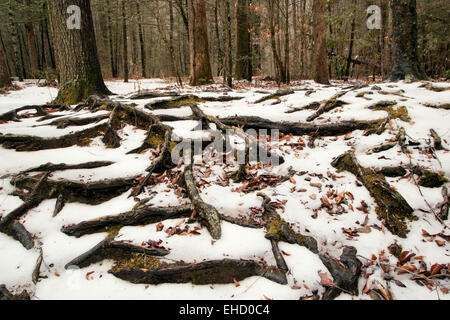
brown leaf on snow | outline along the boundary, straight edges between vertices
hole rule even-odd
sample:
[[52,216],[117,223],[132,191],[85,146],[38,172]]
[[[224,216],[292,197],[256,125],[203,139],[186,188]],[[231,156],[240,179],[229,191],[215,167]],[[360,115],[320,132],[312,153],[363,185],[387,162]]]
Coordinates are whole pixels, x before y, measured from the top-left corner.
[[235,287],[239,287],[240,285],[240,283],[235,279],[233,279],[233,281],[235,285]]
[[321,199],[322,203],[326,206],[331,210],[333,209],[333,205],[330,202],[326,196],[323,196]]
[[322,286],[329,287],[336,287],[335,283],[330,279],[328,278],[328,274],[326,273],[322,273],[319,271],[318,273],[321,279],[320,283]]
[[280,251],[284,254],[283,255],[287,256],[291,256],[292,255],[282,250]]
[[312,194],[309,196],[312,200],[316,200],[317,199],[317,195],[316,194]]
[[164,224],[162,223],[160,223],[156,225],[156,230],[157,232],[161,232],[163,230],[164,226]]
[[87,273],[86,274],[86,278],[87,280],[91,280],[93,279],[88,277],[96,271],[92,271]]
[[414,265],[408,264],[404,264],[400,269],[397,274],[399,275],[404,274],[409,272],[413,272],[417,271],[417,267]]
[[445,241],[439,240],[435,240],[436,244],[440,247],[444,246],[445,245]]
[[392,294],[391,293],[389,289],[385,288],[377,281],[375,281],[375,285],[376,285],[378,289],[386,300],[393,300]]
[[432,276],[438,274],[444,266],[445,265],[439,264],[434,264],[430,269],[430,276]]

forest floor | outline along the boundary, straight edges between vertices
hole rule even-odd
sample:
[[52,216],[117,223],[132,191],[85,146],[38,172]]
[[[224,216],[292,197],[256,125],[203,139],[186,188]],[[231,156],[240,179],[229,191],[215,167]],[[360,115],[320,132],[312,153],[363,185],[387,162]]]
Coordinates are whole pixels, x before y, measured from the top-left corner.
[[[32,81],[16,83],[22,88],[0,96],[0,213],[3,220],[34,197],[60,182],[76,182],[84,185],[105,180],[131,179],[130,187],[119,190],[115,195],[94,203],[89,198],[93,189],[77,189],[65,199],[62,192],[41,198],[16,218],[33,242],[25,249],[26,240],[16,241],[10,231],[0,232],[0,283],[13,295],[26,290],[32,299],[295,299],[315,299],[323,297],[326,291],[338,287],[337,299],[450,299],[450,238],[447,189],[450,176],[450,83],[438,82],[360,84],[334,81],[331,86],[318,85],[311,81],[294,83],[284,92],[264,101],[258,101],[277,91],[271,84],[262,82],[255,86],[239,84],[231,91],[219,84],[198,88],[176,86],[162,80],[143,80],[126,83],[108,80],[107,85],[116,95],[110,99],[152,115],[165,115],[178,117],[162,123],[173,128],[172,137],[196,139],[210,135],[207,131],[198,131],[199,120],[192,118],[192,105],[174,102],[163,108],[156,107],[155,101],[170,101],[175,97],[132,98],[134,94],[145,91],[196,95],[185,103],[195,102],[204,114],[222,119],[233,117],[257,117],[279,123],[314,124],[318,130],[302,135],[285,133],[268,142],[271,150],[284,158],[284,163],[277,165],[249,164],[244,181],[234,183],[228,175],[239,168],[236,164],[211,161],[199,161],[193,165],[193,176],[202,200],[216,208],[222,218],[220,239],[212,240],[210,230],[196,220],[195,212],[150,222],[100,229],[78,238],[62,231],[86,221],[133,211],[143,205],[163,208],[190,205],[185,188],[176,183],[185,169],[181,163],[163,174],[153,174],[138,195],[130,197],[147,174],[146,170],[161,150],[144,147],[136,153],[128,153],[140,147],[148,134],[146,129],[126,123],[116,130],[121,144],[109,149],[102,140],[103,128],[82,143],[59,147],[27,149],[24,137],[41,137],[48,142],[107,124],[111,113],[104,107],[57,108],[24,110],[2,118],[8,112],[24,106],[49,104],[58,94],[55,88],[38,86]],[[91,261],[80,263],[81,268],[66,267],[77,258],[106,240],[135,246],[129,260],[144,260],[130,266],[143,273],[172,264],[197,268],[203,261],[216,261],[218,267],[207,272],[228,272],[222,261],[250,261],[282,270],[287,282],[274,281],[264,273],[235,271],[226,282],[209,274],[211,284],[202,284],[201,275],[172,276],[119,275],[127,261],[117,261],[115,254],[107,248]],[[358,261],[357,292],[342,287],[324,256],[341,262],[336,264],[351,269],[341,252],[354,246]],[[389,195],[376,193],[374,178],[382,180],[413,209],[406,217],[383,216],[378,209]],[[279,232],[261,221],[269,209],[294,231],[316,240],[317,251],[299,242],[267,236]],[[349,130],[334,134],[321,134],[321,125],[370,120],[373,125],[361,130]],[[47,163],[75,165],[100,161],[109,163],[92,168],[37,169]],[[343,168],[333,164],[335,159],[345,154],[355,156],[357,162]],[[90,119],[98,116],[98,122],[70,123],[57,127],[55,121],[63,119]],[[164,257],[150,258],[135,248],[151,249]],[[253,228],[232,221],[251,221],[261,223]],[[234,97],[232,101],[211,101],[223,97]],[[270,198],[270,202],[263,202],[260,192]],[[382,168],[395,168],[393,175]],[[26,179],[34,181],[34,185],[27,185]]]

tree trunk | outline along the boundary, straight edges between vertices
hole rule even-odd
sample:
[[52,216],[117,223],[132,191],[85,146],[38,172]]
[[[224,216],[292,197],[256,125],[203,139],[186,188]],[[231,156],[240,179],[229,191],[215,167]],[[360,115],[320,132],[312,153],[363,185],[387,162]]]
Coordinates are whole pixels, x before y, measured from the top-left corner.
[[426,78],[419,61],[417,50],[417,39],[418,35],[417,24],[416,0],[391,0],[391,9],[393,20],[393,32],[392,36],[393,56],[393,66],[390,73],[390,80],[393,81],[404,80],[404,79],[412,81],[417,80],[422,80]]
[[236,0],[235,6],[236,20],[236,55],[235,76],[236,80],[240,80],[245,79],[249,81],[253,80],[252,79],[251,68],[251,54],[249,24],[249,0]]
[[[75,104],[91,95],[95,94],[103,96],[111,94],[105,85],[103,79],[97,53],[96,43],[91,11],[89,0],[59,0],[49,2],[52,31],[55,47],[57,62],[59,70],[59,90],[56,102],[62,104]],[[77,5],[81,10],[81,30],[69,29],[66,22],[67,18],[66,10],[71,5]]]
[[313,9],[314,49],[314,79],[317,83],[324,84],[329,84],[328,61],[327,51],[326,32],[326,12],[327,0],[314,0],[313,5]]
[[9,73],[8,68],[6,64],[6,58],[1,45],[0,46],[0,88],[6,87],[11,85],[11,79]]
[[355,8],[353,8],[353,16],[351,26],[351,31],[349,47],[347,62],[346,66],[345,75],[346,79],[348,80],[350,74],[350,70],[353,53],[354,40],[354,36],[356,24],[355,20],[357,12],[356,11],[356,1],[354,0],[353,2],[353,6],[355,6]]
[[[140,46],[141,58],[141,69],[142,77],[145,78],[147,77],[146,68],[146,55],[144,39],[144,31],[142,26],[139,22],[138,28]],[[138,13],[139,21],[140,23],[141,21],[142,17],[139,4],[139,1],[136,1],[137,15]]]
[[122,20],[123,50],[123,54],[124,82],[128,82],[129,78],[128,61],[128,52],[127,33],[127,29],[125,1],[127,0],[122,0]]
[[189,29],[190,37],[189,35],[190,49],[190,85],[195,86],[209,84],[214,82],[213,80],[211,68],[208,41],[208,35],[205,0],[189,0]]
[[[30,73],[32,77],[34,77],[38,76],[39,72],[38,52],[36,42],[34,27],[33,23],[30,18],[30,20],[25,23],[25,27],[27,40],[27,44],[29,56],[30,64]],[[31,5],[31,1],[29,0],[25,0],[24,3],[30,10],[32,10]]]

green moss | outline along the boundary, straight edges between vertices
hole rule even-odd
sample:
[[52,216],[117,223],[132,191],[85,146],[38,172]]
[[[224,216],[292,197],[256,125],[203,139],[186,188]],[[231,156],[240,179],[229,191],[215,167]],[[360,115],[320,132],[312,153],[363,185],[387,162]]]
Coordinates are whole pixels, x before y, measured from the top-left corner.
[[425,170],[421,172],[423,173],[419,179],[418,184],[423,187],[432,188],[439,188],[441,187],[446,183],[450,181],[445,177],[437,173],[433,172],[429,170]]
[[388,105],[384,106],[378,105],[374,105],[376,106],[369,107],[369,109],[379,111],[385,111],[389,113],[391,119],[399,119],[406,122],[410,122],[411,120],[407,108],[404,106],[396,108],[394,108],[394,105]]
[[400,236],[405,238],[408,231],[405,219],[408,219],[413,221],[418,219],[413,214],[413,210],[400,194],[392,188],[389,185],[382,175],[369,168],[360,167],[355,161],[353,153],[349,152],[334,161],[332,165],[340,171],[348,171],[355,175],[360,182],[364,185],[374,199],[377,204],[376,212],[380,219],[384,220],[388,228],[391,232]]
[[111,270],[113,272],[117,272],[121,270],[142,269],[147,269],[152,270],[160,268],[164,265],[158,257],[151,256],[141,253],[132,253],[130,257],[117,260]]

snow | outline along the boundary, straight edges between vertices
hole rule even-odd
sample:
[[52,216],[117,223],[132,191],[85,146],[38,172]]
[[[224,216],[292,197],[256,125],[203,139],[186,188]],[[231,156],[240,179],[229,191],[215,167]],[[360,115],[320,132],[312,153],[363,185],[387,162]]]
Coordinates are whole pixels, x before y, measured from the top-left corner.
[[[282,218],[303,234],[313,236],[318,242],[320,252],[339,258],[344,246],[354,246],[363,264],[383,252],[392,266],[398,261],[387,248],[394,243],[422,258],[428,270],[433,264],[450,264],[448,240],[441,246],[423,235],[423,229],[432,235],[442,233],[448,235],[448,219],[444,227],[430,212],[426,201],[433,207],[442,201],[441,189],[421,188],[424,198],[412,181],[402,178],[386,178],[412,207],[418,220],[408,222],[409,233],[406,239],[399,238],[386,229],[375,213],[376,203],[365,188],[356,185],[356,178],[348,172],[338,173],[330,164],[334,158],[353,148],[361,166],[375,168],[409,164],[410,159],[397,147],[378,154],[367,154],[368,150],[395,137],[397,127],[405,127],[408,136],[426,145],[430,139],[429,129],[434,128],[443,140],[446,148],[450,148],[450,111],[425,107],[424,103],[439,104],[450,102],[450,91],[435,92],[419,87],[421,83],[408,84],[401,82],[375,84],[386,92],[405,91],[402,95],[385,95],[368,87],[351,91],[341,98],[347,104],[326,113],[312,123],[319,124],[348,120],[374,120],[386,117],[386,112],[369,110],[369,106],[383,100],[397,101],[397,106],[406,106],[412,121],[392,120],[392,127],[382,134],[365,137],[362,131],[356,131],[346,137],[317,138],[315,149],[293,150],[288,142],[297,142],[299,138],[279,142],[271,148],[284,156],[286,162],[279,167],[260,169],[259,172],[287,176],[291,179],[262,191],[274,201],[284,202],[284,209],[276,210]],[[70,261],[93,247],[105,238],[106,232],[75,238],[61,232],[61,227],[109,215],[116,215],[131,210],[136,204],[129,191],[97,206],[68,202],[56,218],[52,217],[56,199],[46,200],[19,219],[35,239],[36,248],[42,248],[44,261],[41,271],[42,279],[35,285],[30,278],[40,253],[38,249],[26,250],[21,244],[0,232],[0,284],[5,284],[13,293],[27,289],[34,299],[227,299],[298,299],[316,292],[323,293],[319,272],[328,272],[317,255],[300,246],[279,242],[289,269],[287,285],[280,285],[261,277],[253,277],[240,281],[240,285],[200,285],[184,284],[136,285],[120,280],[107,272],[115,262],[106,260],[79,270],[65,270],[64,266]],[[151,152],[127,155],[132,150],[140,146],[146,135],[145,131],[126,125],[119,131],[121,146],[115,150],[106,148],[99,137],[94,139],[89,147],[78,147],[22,153],[0,147],[0,215],[5,216],[24,202],[12,194],[15,188],[10,181],[14,174],[49,162],[56,163],[77,164],[92,161],[113,161],[111,166],[86,170],[70,170],[54,172],[50,179],[64,179],[87,182],[105,179],[142,176],[151,162]],[[129,241],[139,246],[142,242],[162,240],[162,245],[170,250],[167,261],[201,262],[205,260],[236,259],[264,260],[269,265],[275,265],[270,241],[265,238],[265,229],[251,229],[222,221],[222,238],[214,242],[205,228],[198,229],[199,235],[169,235],[163,231],[157,231],[156,224],[122,228],[115,240]],[[222,118],[230,116],[256,116],[276,121],[305,122],[313,110],[304,110],[293,113],[287,111],[330,98],[349,84],[338,82],[329,87],[318,85],[310,80],[294,85],[295,93],[280,98],[280,103],[273,105],[274,99],[257,105],[253,103],[265,95],[257,90],[275,93],[276,89],[258,88],[234,90],[225,94],[244,98],[236,101],[199,103],[199,107],[207,114]],[[241,184],[220,185],[220,176],[237,167],[214,164],[194,166],[196,178],[207,182],[201,188],[201,198],[223,214],[233,217],[251,215],[252,208],[260,208],[262,201],[255,192],[247,193],[235,191]],[[172,83],[158,79],[132,80],[126,84],[121,81],[106,81],[107,85],[120,101],[137,104],[137,108],[146,112],[145,104],[162,99],[150,99],[131,101],[126,98],[139,90],[172,90],[202,96],[220,96],[224,94],[187,86],[181,90]],[[0,96],[0,114],[22,106],[48,103],[58,94],[55,88],[39,87],[32,80],[18,83],[22,89]],[[59,129],[48,124],[53,121],[36,122],[36,117],[0,124],[0,134],[30,135],[44,137],[58,137],[100,124]],[[450,295],[418,285],[408,274],[399,275],[393,270],[391,276],[403,283],[406,289],[391,281],[389,287],[394,299],[450,299]],[[189,203],[187,199],[181,199],[167,180],[159,184],[148,186],[141,198],[150,197],[149,204],[165,207]],[[413,152],[411,161],[450,177],[450,151],[436,151],[437,159],[410,147]],[[346,201],[354,206],[340,215],[328,213],[321,205],[321,198],[331,191],[350,193],[354,199]],[[198,121],[165,122],[174,128],[175,136],[192,139],[205,138],[209,135],[198,130]],[[156,115],[191,116],[190,107],[152,111]],[[187,218],[162,221],[164,228],[187,225]],[[387,286],[382,270],[377,265],[371,267],[376,272],[370,277]],[[363,224],[369,227],[370,233],[361,232],[350,238],[342,229],[360,229]],[[91,117],[92,113],[67,111],[63,116]],[[355,298],[343,292],[337,299],[371,299],[364,293]],[[363,200],[368,206],[368,214],[357,209]],[[368,281],[361,276],[359,285],[360,293]],[[373,92],[365,95],[369,100],[356,96],[361,92]],[[441,280],[440,285],[449,288],[449,280]],[[433,83],[434,86],[447,87],[449,83]],[[316,90],[307,98],[306,89]],[[308,174],[290,174],[291,170]],[[200,224],[189,224],[191,230]],[[211,169],[209,176],[204,176],[207,169]],[[310,185],[321,183],[321,188]],[[329,174],[338,175],[332,180]],[[309,137],[301,137],[306,143]]]

